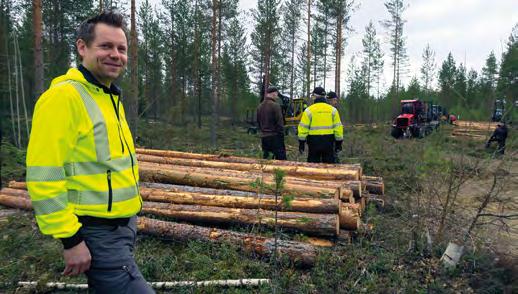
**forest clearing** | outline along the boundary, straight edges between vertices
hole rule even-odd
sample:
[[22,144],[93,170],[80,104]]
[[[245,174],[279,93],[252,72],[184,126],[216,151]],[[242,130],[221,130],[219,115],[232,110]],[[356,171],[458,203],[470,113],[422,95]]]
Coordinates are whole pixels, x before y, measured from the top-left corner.
[[[301,267],[292,259],[283,257],[282,249],[275,262],[271,254],[263,255],[258,251],[243,250],[242,243],[196,241],[175,236],[140,234],[135,258],[149,282],[251,279],[270,279],[270,284],[240,288],[213,286],[189,288],[174,287],[174,292],[231,293],[270,293],[274,288],[281,292],[312,293],[340,292],[346,288],[347,292],[418,291],[464,292],[511,291],[516,288],[516,219],[495,218],[496,215],[517,215],[516,188],[516,140],[510,140],[508,147],[509,152],[501,158],[495,158],[482,142],[469,137],[450,136],[456,129],[465,127],[462,122],[459,126],[443,125],[439,131],[424,139],[416,140],[396,140],[389,136],[390,125],[363,125],[347,127],[344,150],[340,156],[341,161],[351,166],[361,165],[364,174],[382,177],[385,185],[384,206],[368,201],[360,219],[365,229],[349,235],[327,238],[330,242],[318,245],[321,238],[281,227],[276,232],[274,226],[268,227],[235,223],[221,226],[207,221],[193,221],[199,225],[244,234],[257,234],[271,239],[278,233],[280,246],[286,242],[315,248],[314,263]],[[1,279],[11,285],[7,289],[15,289],[14,281],[85,283],[81,278],[63,278],[60,274],[62,265],[57,258],[60,245],[38,233],[31,213],[3,208],[2,212],[0,248],[3,258],[0,265],[2,269]],[[254,157],[261,153],[256,135],[247,135],[244,127],[227,125],[226,132],[235,134],[219,149],[207,149],[181,129],[160,124],[161,128],[149,128],[142,124],[146,131],[139,146],[160,149]],[[498,177],[499,189],[483,212],[495,216],[484,216],[477,224],[466,244],[467,250],[454,271],[444,268],[439,260],[448,242],[462,237],[478,208],[482,197],[491,189],[492,171],[497,167],[506,173]],[[448,179],[462,184],[445,217],[441,240],[437,239],[441,216],[444,212],[437,200],[445,197]],[[302,160],[297,153],[289,151],[295,148],[295,136],[286,138],[289,160]],[[15,172],[19,163],[13,161],[9,167],[11,180],[23,181],[23,171]],[[177,215],[171,217],[157,217],[162,220],[178,220],[180,224],[190,223]],[[434,240],[430,248],[426,236],[427,229]],[[177,137],[173,146],[162,138]],[[141,216],[157,218],[145,210]],[[208,129],[202,129],[201,136],[208,135]],[[6,156],[15,159],[15,153]],[[454,173],[448,168],[457,168]],[[287,247],[294,251],[298,247]]]

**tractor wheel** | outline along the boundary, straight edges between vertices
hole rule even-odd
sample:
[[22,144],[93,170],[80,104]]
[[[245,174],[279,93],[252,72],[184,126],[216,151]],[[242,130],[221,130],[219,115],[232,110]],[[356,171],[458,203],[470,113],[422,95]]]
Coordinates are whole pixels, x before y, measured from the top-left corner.
[[403,130],[402,130],[399,128],[393,127],[391,131],[391,135],[395,138],[398,139],[402,137],[403,135]]

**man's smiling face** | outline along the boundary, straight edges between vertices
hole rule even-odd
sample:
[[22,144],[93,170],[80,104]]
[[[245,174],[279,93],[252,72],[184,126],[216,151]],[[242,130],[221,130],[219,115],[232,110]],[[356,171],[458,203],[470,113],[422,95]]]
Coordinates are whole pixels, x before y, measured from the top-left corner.
[[85,41],[80,38],[77,42],[78,51],[82,59],[82,63],[96,78],[99,82],[107,86],[117,79],[124,69],[127,63],[127,40],[123,30],[103,23],[99,23],[95,25],[94,38],[88,46]]

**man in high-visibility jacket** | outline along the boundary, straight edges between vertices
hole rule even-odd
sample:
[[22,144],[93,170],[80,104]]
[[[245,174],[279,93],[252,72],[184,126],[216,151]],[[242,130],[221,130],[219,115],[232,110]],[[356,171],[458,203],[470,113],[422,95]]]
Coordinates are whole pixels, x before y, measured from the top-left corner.
[[137,267],[133,255],[136,232],[136,214],[143,208],[138,184],[139,176],[132,136],[120,101],[121,91],[113,82],[122,72],[127,62],[127,41],[123,16],[118,13],[107,11],[85,21],[79,26],[76,44],[81,63],[80,67],[69,69],[67,73],[54,79],[50,87],[39,99],[35,107],[32,123],[32,130],[27,152],[27,184],[38,225],[42,233],[61,240],[63,244],[65,267],[63,274],[70,276],[86,273],[89,286],[94,293],[153,293]]
[[304,111],[300,122],[298,126],[299,152],[304,153],[306,141],[308,145],[308,162],[312,162],[335,163],[335,152],[342,151],[343,133],[343,127],[337,109],[326,103],[326,95],[325,90],[321,87],[316,87],[313,91],[312,96],[315,102]]

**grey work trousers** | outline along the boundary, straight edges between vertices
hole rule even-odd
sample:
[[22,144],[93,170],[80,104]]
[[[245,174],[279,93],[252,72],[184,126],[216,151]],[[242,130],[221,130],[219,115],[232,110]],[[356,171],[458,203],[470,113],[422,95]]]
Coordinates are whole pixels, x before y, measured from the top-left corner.
[[136,239],[136,215],[129,220],[128,225],[82,225],[81,232],[92,257],[91,268],[85,273],[88,279],[89,293],[108,293],[112,294],[125,293],[155,293],[145,280],[139,270],[135,262],[133,252]]

